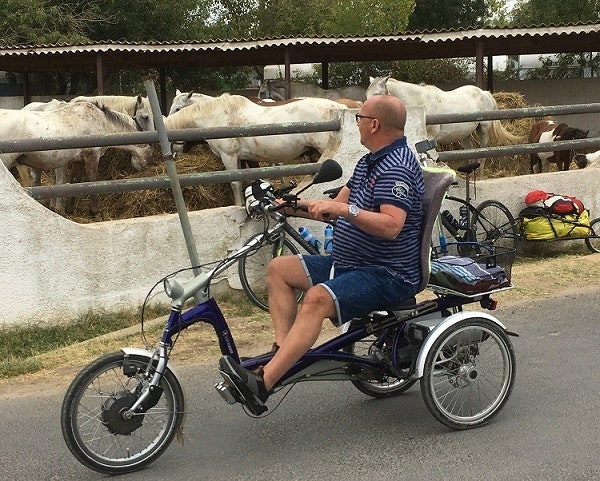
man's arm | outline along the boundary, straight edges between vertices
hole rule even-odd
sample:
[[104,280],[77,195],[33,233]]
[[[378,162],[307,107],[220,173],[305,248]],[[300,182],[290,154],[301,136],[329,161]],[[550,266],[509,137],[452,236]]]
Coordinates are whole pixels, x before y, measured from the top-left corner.
[[397,237],[403,228],[406,218],[406,211],[400,208],[390,204],[382,204],[378,213],[361,209],[356,217],[349,214],[347,201],[348,197],[345,198],[346,202],[339,200],[341,193],[333,200],[314,201],[309,204],[309,213],[312,218],[319,220],[325,220],[339,217],[343,217],[351,222],[366,233],[376,236],[388,239],[393,239]]

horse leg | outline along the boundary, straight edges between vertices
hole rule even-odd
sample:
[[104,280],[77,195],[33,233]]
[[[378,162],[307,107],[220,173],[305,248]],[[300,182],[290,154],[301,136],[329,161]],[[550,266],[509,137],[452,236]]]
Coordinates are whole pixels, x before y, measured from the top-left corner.
[[[79,183],[85,180],[85,172],[83,163],[77,161],[72,163],[71,168],[71,174],[70,183]],[[66,202],[65,208],[65,212],[70,215],[75,211],[76,203],[76,197],[69,197]]]
[[[97,175],[100,155],[97,149],[84,149],[81,155],[85,169],[86,176],[89,182],[94,182],[97,180]],[[90,214],[94,216],[99,213],[99,204],[97,195],[90,195]]]
[[[67,167],[59,167],[54,170],[55,184],[56,185],[66,184],[68,179],[67,178]],[[60,214],[68,213],[65,206],[65,199],[61,197],[56,198],[52,199],[50,205],[53,210]]]
[[535,167],[537,164],[537,173],[541,173],[542,171],[542,160],[538,155],[534,153],[535,154],[530,154],[530,173],[532,174],[536,173],[535,171]]
[[[475,131],[477,135],[479,143],[479,148],[486,148],[489,144],[489,130],[491,124],[481,122],[483,123],[479,123]],[[480,174],[481,178],[485,178],[485,158],[480,158],[482,159],[478,159],[481,165],[480,168]],[[471,145],[471,139],[469,136],[468,141],[469,145]]]
[[[232,170],[240,168],[240,161],[236,154],[231,154],[221,153],[220,157],[226,171],[227,170]],[[242,193],[242,181],[235,181],[231,183],[235,205],[242,206],[244,205],[244,201]]]

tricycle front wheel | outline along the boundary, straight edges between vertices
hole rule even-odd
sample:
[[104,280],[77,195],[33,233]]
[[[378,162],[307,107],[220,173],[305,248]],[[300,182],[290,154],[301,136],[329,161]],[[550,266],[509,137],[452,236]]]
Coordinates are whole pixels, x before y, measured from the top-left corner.
[[72,382],[65,395],[61,412],[61,423],[63,436],[68,447],[76,458],[90,469],[107,474],[122,474],[140,469],[157,459],[169,445],[181,427],[184,413],[184,400],[182,387],[171,370],[167,369],[160,383],[162,394],[155,404],[144,413],[126,419],[122,415],[135,401],[154,373],[147,357],[134,355],[125,356],[124,352],[115,352],[101,357],[86,366]]

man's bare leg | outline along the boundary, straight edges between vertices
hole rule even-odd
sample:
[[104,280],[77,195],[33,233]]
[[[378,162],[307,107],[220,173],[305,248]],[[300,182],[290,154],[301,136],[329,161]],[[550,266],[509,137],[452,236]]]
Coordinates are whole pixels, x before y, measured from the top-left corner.
[[267,271],[267,285],[269,293],[269,304],[270,312],[275,332],[274,339],[277,344],[281,346],[288,334],[296,317],[298,309],[296,297],[296,289],[306,292],[309,288],[309,282],[305,271],[299,257],[295,256],[282,256],[274,259],[269,263]]
[[323,319],[336,316],[335,304],[329,292],[323,286],[317,285],[307,291],[297,316],[288,331],[278,350],[274,356],[264,367],[264,381],[266,389],[270,390],[275,383],[313,346],[321,331]]

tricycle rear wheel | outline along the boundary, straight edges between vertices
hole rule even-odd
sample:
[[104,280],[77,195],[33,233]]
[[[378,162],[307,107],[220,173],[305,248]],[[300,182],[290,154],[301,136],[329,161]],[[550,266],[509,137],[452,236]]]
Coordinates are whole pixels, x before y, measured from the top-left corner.
[[474,317],[461,320],[444,332],[432,345],[426,357],[423,375],[421,379],[421,391],[427,408],[438,421],[453,429],[471,429],[487,423],[504,405],[512,390],[516,372],[516,363],[514,351],[510,340],[502,327],[488,319]]

